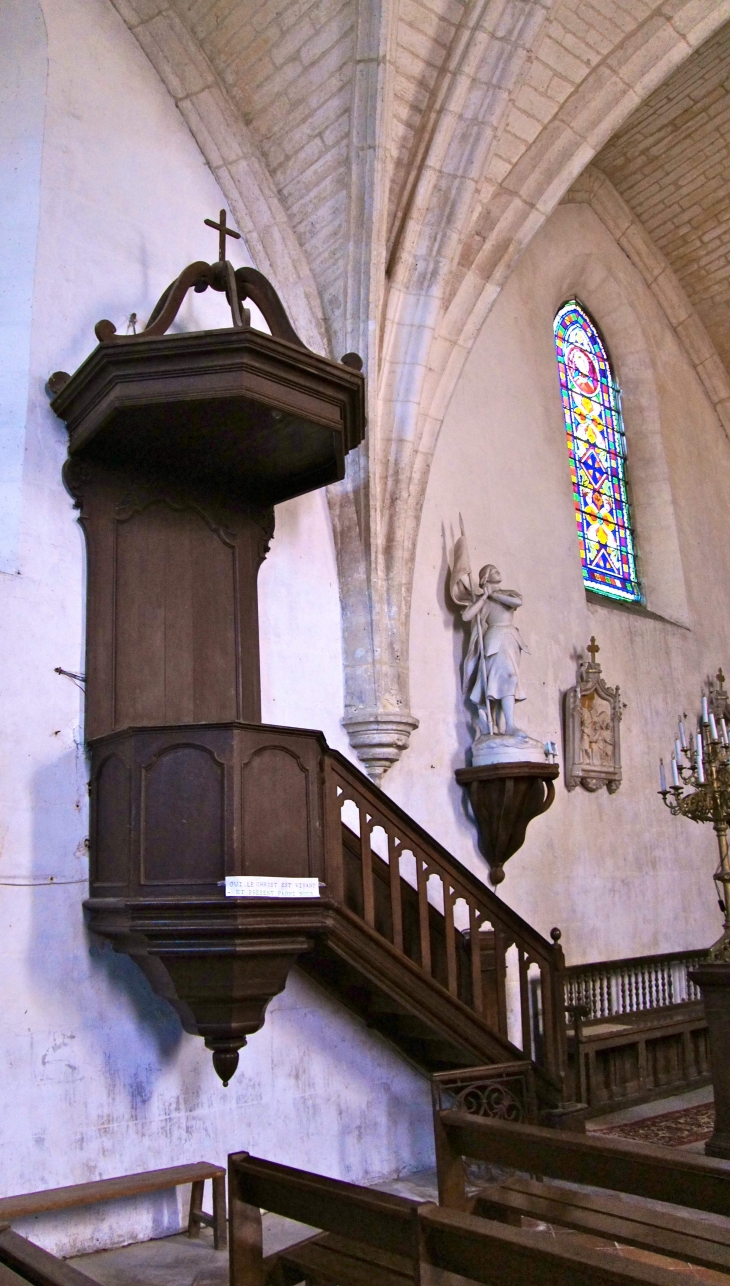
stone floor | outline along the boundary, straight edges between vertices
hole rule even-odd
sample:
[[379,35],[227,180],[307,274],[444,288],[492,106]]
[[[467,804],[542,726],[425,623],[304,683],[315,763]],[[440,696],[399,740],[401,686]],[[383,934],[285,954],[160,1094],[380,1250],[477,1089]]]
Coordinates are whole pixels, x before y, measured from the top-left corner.
[[[68,1262],[103,1286],[228,1286],[228,1258],[226,1253],[214,1251],[211,1230],[203,1229],[198,1239],[192,1240],[183,1234],[76,1257]],[[636,1121],[712,1101],[712,1088],[708,1087],[600,1117],[588,1122],[588,1130]],[[312,1230],[299,1223],[268,1213],[263,1215],[264,1253],[270,1254],[302,1239]],[[437,1200],[435,1171],[424,1171],[374,1185],[378,1189],[423,1200]],[[669,1263],[657,1256],[627,1247],[615,1246],[610,1253],[647,1263]],[[727,1283],[727,1276],[683,1264],[684,1269],[697,1277],[698,1283]],[[561,1229],[560,1236],[573,1236],[588,1245],[582,1234],[568,1234]],[[685,1150],[703,1152],[702,1143],[689,1145]],[[548,1225],[539,1225],[548,1237],[556,1234]]]
[[[75,1257],[68,1262],[103,1286],[228,1286],[228,1253],[214,1250],[212,1231],[203,1228],[198,1238],[190,1239],[185,1233]],[[268,1255],[299,1241],[315,1230],[294,1221],[269,1213],[263,1213],[264,1254]],[[437,1201],[436,1171],[424,1171],[373,1186],[381,1190],[426,1201]]]

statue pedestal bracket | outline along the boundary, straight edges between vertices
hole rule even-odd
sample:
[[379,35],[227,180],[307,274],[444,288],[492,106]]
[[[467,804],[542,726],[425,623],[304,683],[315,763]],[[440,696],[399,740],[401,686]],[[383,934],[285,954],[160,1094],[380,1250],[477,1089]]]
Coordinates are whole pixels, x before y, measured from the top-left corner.
[[472,751],[472,767],[489,767],[500,764],[521,765],[527,763],[534,763],[545,766],[546,758],[546,744],[520,731],[513,734],[489,734],[477,736],[474,741]]
[[482,851],[489,864],[491,883],[497,886],[504,878],[504,864],[523,844],[529,822],[549,809],[555,797],[554,780],[559,776],[559,766],[554,763],[553,762],[494,763],[457,770],[455,775],[458,783],[467,789],[479,831]]

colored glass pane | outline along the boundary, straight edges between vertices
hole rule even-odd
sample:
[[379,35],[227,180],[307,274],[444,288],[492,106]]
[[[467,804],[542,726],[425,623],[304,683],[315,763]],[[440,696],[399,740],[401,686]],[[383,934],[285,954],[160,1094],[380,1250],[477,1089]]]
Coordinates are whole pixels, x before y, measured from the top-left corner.
[[589,316],[574,299],[559,309],[554,325],[556,348],[584,584],[594,592],[625,601],[642,601],[636,570],[635,551],[626,481],[626,445],[620,406],[620,396],[602,340]]

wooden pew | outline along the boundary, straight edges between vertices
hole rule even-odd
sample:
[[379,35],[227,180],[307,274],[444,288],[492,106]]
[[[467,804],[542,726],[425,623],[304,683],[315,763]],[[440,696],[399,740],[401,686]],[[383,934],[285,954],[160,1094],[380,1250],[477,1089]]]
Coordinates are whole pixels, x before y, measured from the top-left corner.
[[[455,1111],[436,1112],[435,1125],[439,1197],[442,1206],[521,1226],[523,1216],[557,1227],[604,1238],[730,1274],[730,1166],[726,1162],[633,1141],[565,1134],[536,1126],[515,1124]],[[467,1196],[463,1157],[473,1158],[522,1172],[479,1190],[475,1196]],[[585,1192],[547,1181],[545,1177],[610,1190],[605,1193]],[[692,1217],[691,1209],[727,1217],[721,1221]],[[681,1204],[683,1210],[656,1210],[653,1201]],[[649,1200],[626,1201],[621,1193]]]
[[[455,1273],[488,1286],[624,1286],[628,1283],[644,1283],[648,1286],[697,1286],[697,1277],[689,1272],[619,1258],[611,1245],[589,1247],[549,1238],[540,1232],[511,1227],[457,1210],[449,1210],[315,1175],[239,1153],[229,1156],[230,1286],[293,1286],[304,1280],[311,1286],[421,1286],[431,1267]],[[261,1208],[324,1230],[265,1260],[262,1251]]]
[[0,1286],[46,1286],[99,1286],[93,1280],[69,1264],[37,1246],[12,1230],[8,1224],[0,1224]]
[[[197,1237],[202,1223],[213,1228],[215,1249],[225,1249],[227,1244],[225,1177],[225,1168],[209,1163],[198,1162],[172,1167],[0,1198],[0,1222],[10,1222],[36,1214],[64,1210],[168,1189],[191,1183],[191,1196],[188,1223],[188,1236]],[[212,1182],[213,1202],[213,1213],[209,1214],[202,1209],[204,1185],[209,1178]]]

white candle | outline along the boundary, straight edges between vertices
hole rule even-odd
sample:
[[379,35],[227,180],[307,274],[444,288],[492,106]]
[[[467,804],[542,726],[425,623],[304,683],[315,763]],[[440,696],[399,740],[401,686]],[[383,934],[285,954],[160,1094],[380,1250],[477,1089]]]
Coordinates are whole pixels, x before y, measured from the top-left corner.
[[678,739],[675,739],[675,757],[678,763],[680,762],[682,753],[682,748]]
[[704,784],[705,780],[703,758],[703,739],[701,730],[699,728],[697,738],[697,752],[696,765],[698,780],[699,784]]
[[664,759],[660,759],[660,791],[665,794],[667,790],[664,765],[663,760]]
[[722,741],[724,746],[727,747],[728,745],[728,735],[726,722],[723,716],[720,719],[720,729]]
[[709,716],[709,722],[711,739],[716,742],[718,740],[718,736],[716,723],[714,713],[710,711]]
[[680,781],[677,768],[677,761],[673,754],[671,761],[671,775],[673,787],[680,787]]
[[680,737],[680,743],[683,750],[687,750],[687,743],[683,721],[680,719],[678,724]]
[[707,699],[704,695],[702,698],[702,721],[705,725],[709,722],[708,711],[708,706]]

